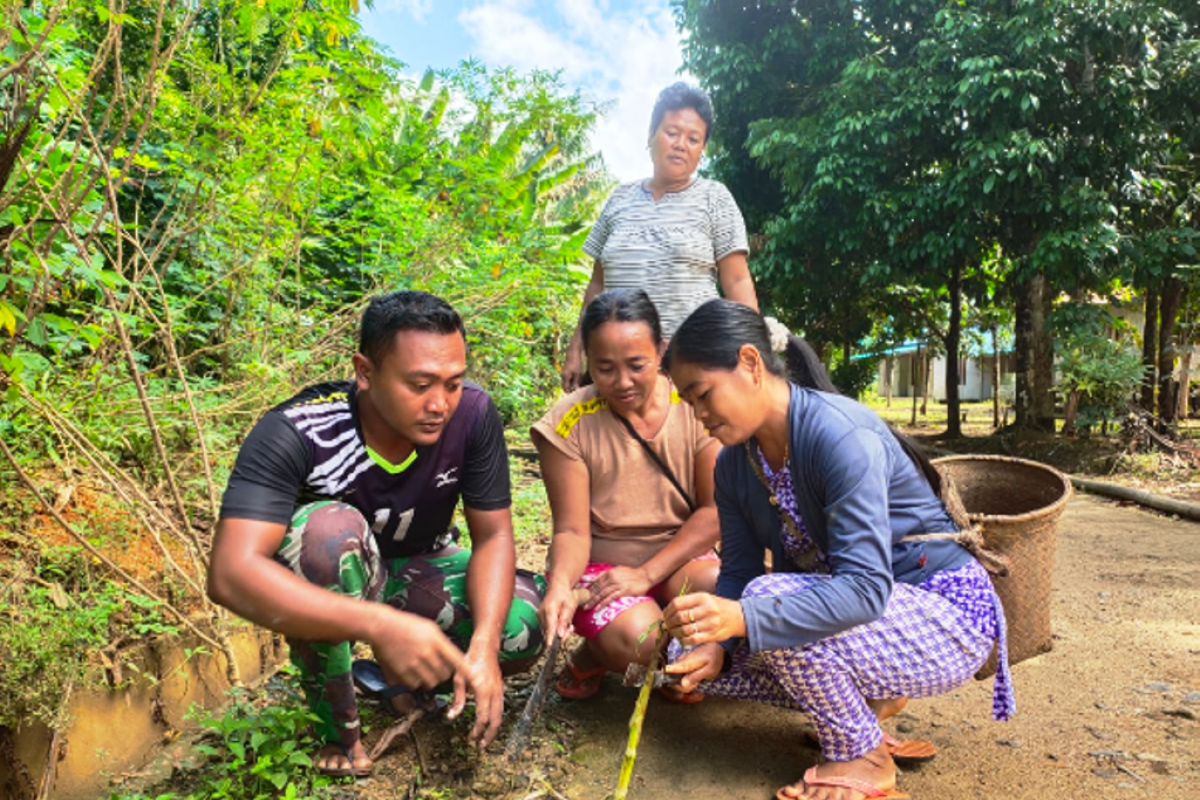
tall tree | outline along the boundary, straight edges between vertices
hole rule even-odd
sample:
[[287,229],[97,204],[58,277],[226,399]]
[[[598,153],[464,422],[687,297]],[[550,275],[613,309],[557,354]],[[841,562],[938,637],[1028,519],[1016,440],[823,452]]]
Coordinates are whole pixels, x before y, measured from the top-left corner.
[[[1174,33],[1175,17],[1159,6],[1126,0],[1096,2],[1023,0],[966,4],[923,1],[822,2],[678,0],[675,13],[685,34],[685,64],[713,90],[718,113],[745,122],[746,138],[722,143],[717,168],[734,187],[744,162],[723,154],[741,147],[780,188],[778,209],[765,209],[763,227],[769,241],[756,265],[762,283],[788,285],[782,296],[846,293],[873,295],[891,283],[924,284],[946,290],[975,281],[972,271],[998,242],[1010,261],[1010,293],[1017,298],[1019,375],[1018,420],[1046,424],[1052,412],[1044,319],[1056,292],[1105,285],[1115,268],[1111,256],[1118,240],[1117,213],[1111,195],[1146,131],[1145,100],[1159,80],[1150,44]],[[800,304],[819,316],[829,303]]]

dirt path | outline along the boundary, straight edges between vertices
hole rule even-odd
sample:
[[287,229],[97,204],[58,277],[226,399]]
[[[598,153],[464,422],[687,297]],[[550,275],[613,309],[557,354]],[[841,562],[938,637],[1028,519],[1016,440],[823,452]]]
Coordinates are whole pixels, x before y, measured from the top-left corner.
[[[973,683],[946,697],[911,704],[893,725],[901,734],[933,740],[941,750],[938,759],[904,773],[899,786],[918,800],[1093,798],[1141,797],[1180,800],[1200,795],[1200,538],[1200,526],[1077,495],[1061,520],[1053,609],[1055,650],[1013,668],[1019,711],[1013,722],[999,723],[989,720],[991,681]],[[630,798],[708,800],[766,800],[779,785],[795,780],[819,755],[796,736],[804,718],[769,707],[710,698],[697,706],[681,707],[656,697],[649,710]],[[583,704],[553,703],[547,717],[574,729],[566,781],[555,783],[570,800],[599,800],[612,790],[634,695],[611,679],[600,696]]]

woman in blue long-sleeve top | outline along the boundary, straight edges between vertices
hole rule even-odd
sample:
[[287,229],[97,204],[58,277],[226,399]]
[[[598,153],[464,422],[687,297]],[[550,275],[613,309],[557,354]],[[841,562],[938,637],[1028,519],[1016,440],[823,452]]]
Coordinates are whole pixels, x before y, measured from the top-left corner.
[[664,624],[686,650],[667,670],[683,676],[682,688],[801,709],[813,719],[825,761],[776,794],[781,799],[854,800],[863,797],[897,797],[895,764],[873,707],[899,706],[908,698],[943,694],[971,678],[998,643],[1001,657],[992,714],[1003,720],[1014,711],[1004,645],[1003,613],[986,571],[962,542],[978,552],[978,540],[960,533],[939,497],[940,481],[931,464],[864,405],[817,386],[831,389],[807,347],[792,337],[787,353],[797,386],[772,350],[766,323],[753,309],[716,299],[698,308],[676,332],[665,359],[676,387],[711,434],[725,445],[716,466],[715,492],[720,521],[722,566],[715,594],[697,593],[676,599],[664,612]]

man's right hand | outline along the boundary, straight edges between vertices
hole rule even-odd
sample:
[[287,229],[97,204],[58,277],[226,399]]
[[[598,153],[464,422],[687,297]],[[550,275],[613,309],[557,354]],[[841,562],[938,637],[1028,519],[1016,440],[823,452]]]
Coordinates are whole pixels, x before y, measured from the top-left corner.
[[469,686],[473,689],[473,676],[464,671],[465,656],[446,636],[434,622],[408,613],[398,611],[380,604],[376,610],[379,616],[367,641],[389,682],[400,683],[409,688],[433,688],[447,681],[456,673],[463,672]]

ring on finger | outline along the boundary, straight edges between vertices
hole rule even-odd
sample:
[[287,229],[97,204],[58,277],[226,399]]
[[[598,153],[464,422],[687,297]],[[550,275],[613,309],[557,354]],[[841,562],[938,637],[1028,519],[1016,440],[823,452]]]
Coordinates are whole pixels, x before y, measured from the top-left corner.
[[695,618],[694,609],[689,609],[689,623],[695,625]]

